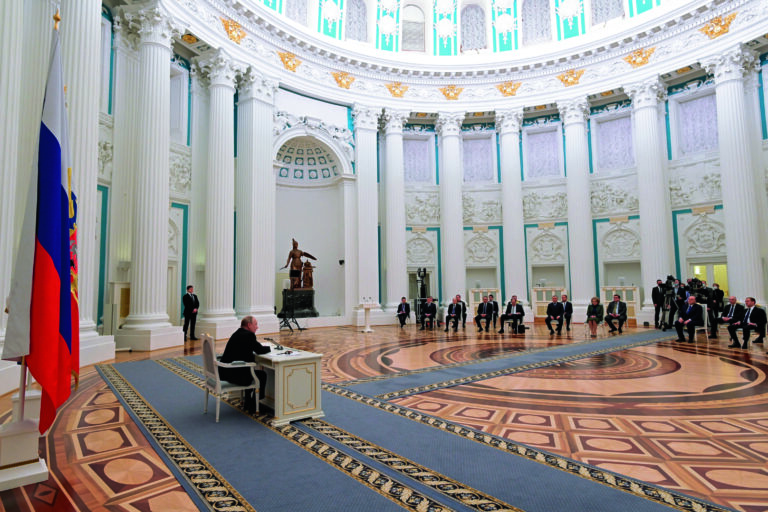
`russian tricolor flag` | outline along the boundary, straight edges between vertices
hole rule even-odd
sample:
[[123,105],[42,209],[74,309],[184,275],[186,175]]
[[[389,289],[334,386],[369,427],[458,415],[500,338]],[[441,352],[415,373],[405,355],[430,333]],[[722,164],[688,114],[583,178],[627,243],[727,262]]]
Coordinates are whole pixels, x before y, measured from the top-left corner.
[[8,360],[19,360],[25,356],[30,372],[42,388],[42,394],[39,429],[41,434],[45,433],[54,421],[57,409],[70,397],[71,377],[79,374],[79,318],[77,298],[77,271],[75,214],[76,208],[70,186],[71,180],[69,145],[60,46],[58,32],[54,30],[49,70],[41,121],[37,173],[33,170],[20,243],[12,279],[8,324],[2,358]]

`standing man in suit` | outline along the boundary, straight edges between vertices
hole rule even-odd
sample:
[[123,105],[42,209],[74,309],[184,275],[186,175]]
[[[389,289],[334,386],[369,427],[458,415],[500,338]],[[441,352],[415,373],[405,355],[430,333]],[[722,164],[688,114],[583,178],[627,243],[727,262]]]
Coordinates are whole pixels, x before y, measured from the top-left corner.
[[504,333],[504,325],[506,321],[511,320],[512,324],[512,334],[518,334],[518,325],[522,324],[522,320],[524,316],[524,309],[522,304],[518,303],[516,295],[513,295],[507,305],[505,313],[500,316],[501,329],[497,333]]
[[[729,296],[729,302],[723,306],[722,315],[717,322],[727,324],[727,328],[731,342],[730,348],[739,348],[740,346],[737,336],[736,331],[739,327],[741,320],[744,316],[744,306],[738,303],[735,296]],[[739,325],[733,325],[737,323],[739,321]]]
[[466,328],[467,310],[467,305],[461,298],[461,294],[456,294],[457,303],[461,306],[462,328]]
[[489,303],[492,305],[493,309],[493,318],[492,316],[494,330],[496,329],[497,321],[499,314],[500,309],[499,306],[498,302],[495,300],[493,295],[489,293]]
[[573,304],[567,300],[568,296],[564,293],[561,297],[561,303],[564,309],[564,318],[566,327],[566,331],[570,331],[570,325],[571,319],[573,312]]
[[704,326],[704,319],[702,306],[696,303],[696,297],[692,295],[688,297],[687,306],[680,310],[680,314],[675,324],[678,335],[678,339],[675,341],[681,342],[685,341],[683,329],[686,329],[688,333],[688,343],[694,343],[695,339],[696,327]]
[[558,302],[557,296],[552,296],[552,302],[548,304],[546,314],[545,322],[550,332],[550,336],[555,334],[551,324],[552,320],[557,320],[557,334],[561,334],[562,327],[564,319],[564,310],[563,305]]
[[[257,320],[251,315],[242,318],[241,326],[229,339],[220,360],[223,363],[231,363],[235,361],[255,362],[255,355],[268,353],[271,351],[270,347],[261,345],[257,340],[255,334],[258,328]],[[250,368],[223,368],[219,367],[219,375],[222,380],[241,386],[246,386],[252,383],[253,379]],[[259,382],[259,399],[263,399],[266,391],[267,376],[265,370],[254,370]],[[255,411],[256,399],[252,392],[245,398],[245,407],[250,412]]]
[[425,324],[429,325],[430,328],[433,328],[437,312],[436,307],[431,296],[427,296],[427,302],[423,305],[421,313],[421,325],[420,330],[425,330]]
[[661,328],[659,321],[662,308],[664,304],[664,288],[662,279],[657,279],[656,285],[652,290],[652,301],[654,305],[654,316],[655,328],[657,329]]
[[455,333],[458,329],[458,323],[461,316],[462,308],[458,302],[456,297],[454,297],[451,304],[448,307],[446,312],[445,321],[446,325],[444,331],[448,333],[450,322],[453,322],[453,328]]
[[627,308],[626,303],[621,301],[620,295],[614,294],[612,302],[608,304],[605,317],[604,318],[606,323],[609,327],[611,333],[617,330],[613,323],[614,321],[618,321],[618,332],[622,334],[622,328],[627,319]]
[[[758,338],[754,340],[755,344],[762,344],[766,333],[766,313],[763,309],[756,307],[756,300],[752,297],[745,298],[745,309],[743,318],[735,323],[730,327],[741,328],[743,332],[743,342],[742,349],[747,349],[750,335],[753,330],[758,334]],[[735,344],[729,345],[729,348],[738,348],[738,341]]]
[[199,301],[197,297],[194,293],[193,285],[188,285],[186,288],[187,292],[183,298],[183,302],[184,310],[183,308],[184,324],[183,329],[185,340],[186,342],[188,331],[190,335],[189,339],[194,340],[198,340],[195,336],[195,329],[196,319],[199,307]]
[[713,288],[712,288],[709,300],[707,304],[708,320],[710,328],[710,338],[716,339],[718,336],[718,324],[719,326],[718,318],[723,308],[724,298],[724,292],[719,287],[719,283],[713,283]]
[[478,329],[478,332],[483,332],[483,328],[481,326],[481,321],[485,321],[485,330],[489,332],[489,327],[492,319],[493,313],[493,306],[489,303],[489,299],[488,295],[483,297],[483,302],[479,304],[477,310],[477,314],[474,319]]
[[400,323],[400,327],[403,328],[405,323],[406,319],[409,318],[410,312],[410,306],[405,297],[401,297],[401,302],[398,306],[397,313],[396,313]]

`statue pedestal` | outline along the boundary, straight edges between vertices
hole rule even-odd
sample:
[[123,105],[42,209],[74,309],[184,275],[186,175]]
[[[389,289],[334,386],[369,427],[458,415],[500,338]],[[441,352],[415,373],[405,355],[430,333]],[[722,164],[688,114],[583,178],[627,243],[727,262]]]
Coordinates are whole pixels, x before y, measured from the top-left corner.
[[315,293],[315,289],[285,289],[282,290],[283,298],[283,304],[282,309],[277,316],[279,318],[299,318],[318,317],[319,313],[315,308],[314,303]]

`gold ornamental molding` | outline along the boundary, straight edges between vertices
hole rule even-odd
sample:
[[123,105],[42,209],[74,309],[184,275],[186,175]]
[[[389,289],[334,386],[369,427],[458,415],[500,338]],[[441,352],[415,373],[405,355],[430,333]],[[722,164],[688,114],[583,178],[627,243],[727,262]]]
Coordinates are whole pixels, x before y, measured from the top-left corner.
[[195,44],[199,41],[197,37],[192,34],[188,33],[184,33],[186,34],[182,35],[181,39],[188,44]]
[[354,76],[346,72],[339,71],[331,73],[335,80],[339,88],[349,89],[351,85],[355,80]]
[[410,86],[404,85],[400,82],[393,82],[391,83],[387,83],[386,86],[392,96],[398,98],[402,98]]
[[585,70],[578,70],[571,69],[557,76],[558,79],[562,82],[565,87],[573,86],[578,84],[581,77],[584,74]]
[[523,82],[516,82],[508,81],[496,85],[497,88],[503,96],[507,97],[511,96],[515,96],[517,91]]
[[240,44],[242,40],[246,35],[246,32],[242,28],[240,24],[234,20],[221,17],[220,19],[225,30],[230,40],[231,40],[237,44]]
[[458,87],[454,85],[451,85],[440,88],[439,89],[443,94],[447,100],[458,100],[459,96],[464,88],[462,87]]
[[646,65],[649,61],[650,57],[654,52],[656,48],[653,47],[648,48],[641,48],[629,54],[622,59],[633,67],[633,68],[637,68]]
[[277,52],[285,68],[286,69],[295,72],[296,68],[300,65],[302,61],[297,58],[293,53],[287,52]]
[[701,28],[699,30],[711,39],[714,39],[729,32],[730,25],[738,13],[734,12],[724,17],[722,16],[715,17]]

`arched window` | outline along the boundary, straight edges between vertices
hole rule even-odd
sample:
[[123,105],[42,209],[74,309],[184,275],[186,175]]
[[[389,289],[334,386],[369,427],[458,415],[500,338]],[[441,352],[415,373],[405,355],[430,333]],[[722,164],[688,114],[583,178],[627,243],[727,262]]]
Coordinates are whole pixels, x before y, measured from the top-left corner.
[[423,11],[418,7],[414,5],[408,5],[403,8],[401,13],[402,37],[401,49],[404,51],[414,51],[425,52],[425,17]]
[[346,22],[345,31],[347,40],[352,40],[368,42],[367,31],[367,10],[365,0],[348,0],[346,7]]
[[487,48],[486,37],[486,32],[485,13],[482,7],[474,4],[470,4],[461,9],[461,46],[463,51],[479,49]]
[[602,23],[615,18],[621,17],[624,13],[623,0],[592,0],[591,4],[592,18],[592,24],[595,25]]
[[290,19],[307,27],[307,2],[304,0],[285,0],[284,9],[284,14]]
[[522,41],[523,45],[529,45],[552,40],[551,25],[550,0],[524,0],[522,7]]

